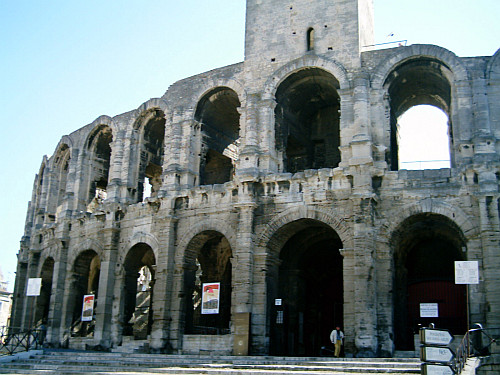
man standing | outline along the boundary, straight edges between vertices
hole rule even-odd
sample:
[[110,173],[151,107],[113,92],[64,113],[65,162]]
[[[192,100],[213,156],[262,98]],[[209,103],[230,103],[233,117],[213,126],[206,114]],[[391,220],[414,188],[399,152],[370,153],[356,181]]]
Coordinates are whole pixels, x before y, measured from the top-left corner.
[[334,356],[339,358],[341,349],[343,338],[344,340],[344,333],[341,331],[339,326],[335,326],[337,327],[331,332],[330,336],[330,340],[334,345],[335,349]]

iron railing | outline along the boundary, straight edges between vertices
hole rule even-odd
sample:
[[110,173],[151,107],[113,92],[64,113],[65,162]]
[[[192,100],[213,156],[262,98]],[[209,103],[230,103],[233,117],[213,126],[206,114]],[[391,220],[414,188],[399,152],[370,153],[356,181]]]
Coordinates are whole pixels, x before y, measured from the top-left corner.
[[9,327],[0,327],[0,356],[10,355],[21,352],[42,348],[45,337],[46,331],[44,328],[36,328],[23,331]]
[[491,355],[491,347],[493,343],[500,342],[500,328],[474,328],[476,329],[471,329],[465,334],[463,340],[457,348],[455,362],[456,360],[456,373],[459,374],[465,366],[468,358],[473,357],[485,357]]

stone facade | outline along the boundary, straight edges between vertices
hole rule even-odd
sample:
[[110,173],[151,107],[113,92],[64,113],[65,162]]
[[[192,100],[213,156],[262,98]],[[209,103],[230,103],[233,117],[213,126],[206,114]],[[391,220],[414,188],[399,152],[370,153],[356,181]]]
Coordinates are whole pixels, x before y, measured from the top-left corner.
[[[499,179],[500,173],[500,51],[493,56],[462,58],[436,45],[417,45],[375,50],[364,47],[373,44],[373,8],[370,0],[317,1],[247,0],[245,61],[175,82],[161,98],[151,99],[132,111],[113,117],[104,116],[62,138],[52,157],[44,158],[35,180],[19,254],[12,325],[23,327],[46,320],[48,342],[56,346],[90,345],[108,348],[120,346],[126,336],[147,341],[153,351],[317,355],[335,325],[342,325],[346,335],[345,352],[357,356],[392,356],[395,350],[412,350],[414,329],[430,320],[418,318],[418,303],[438,303],[440,314],[433,322],[462,335],[466,328],[465,288],[453,285],[454,260],[479,260],[481,283],[469,288],[470,321],[500,327]],[[407,171],[398,169],[397,117],[419,103],[436,106],[448,114],[451,169]],[[203,282],[221,282],[219,315],[200,314]],[[97,296],[92,322],[81,322],[82,298],[89,293]],[[42,294],[33,301],[23,296],[28,278],[42,277]]]

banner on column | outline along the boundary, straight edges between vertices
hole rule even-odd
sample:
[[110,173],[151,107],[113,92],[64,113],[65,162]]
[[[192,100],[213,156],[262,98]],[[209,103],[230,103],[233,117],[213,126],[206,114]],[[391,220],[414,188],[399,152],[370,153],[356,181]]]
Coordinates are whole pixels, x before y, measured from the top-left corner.
[[203,283],[202,298],[202,309],[201,314],[219,314],[220,294],[220,281],[215,283]]
[[26,296],[38,296],[40,295],[41,285],[42,279],[40,278],[29,278],[28,281],[26,293]]
[[81,321],[92,321],[93,316],[94,304],[95,296],[93,295],[84,295],[83,300],[82,314]]

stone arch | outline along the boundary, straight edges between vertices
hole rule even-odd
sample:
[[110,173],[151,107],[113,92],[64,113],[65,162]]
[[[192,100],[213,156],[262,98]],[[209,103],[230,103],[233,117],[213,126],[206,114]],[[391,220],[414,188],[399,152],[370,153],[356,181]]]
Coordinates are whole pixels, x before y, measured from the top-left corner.
[[[434,212],[409,211],[410,215],[403,220],[398,222],[391,234],[389,241],[392,263],[393,330],[396,350],[412,350],[414,346],[414,336],[417,332],[419,325],[426,326],[432,322],[441,328],[449,329],[454,334],[462,334],[466,328],[466,293],[464,285],[456,285],[454,281],[454,261],[467,259],[464,250],[467,242],[467,238],[455,220],[445,215],[437,208]],[[419,314],[421,303],[434,303],[438,305],[440,315],[431,319],[423,317]]]
[[[234,91],[237,95],[242,107],[245,105],[247,98],[247,94],[245,86],[242,82],[235,78],[225,79],[211,77],[204,81],[197,91],[193,94],[194,102],[194,109],[202,99],[204,97],[209,93],[215,89],[221,87],[226,87]],[[193,110],[193,117],[195,113]]]
[[235,166],[239,153],[239,146],[241,137],[240,110],[242,105],[238,93],[234,90],[226,86],[217,86],[208,91],[198,100],[194,114],[194,122],[199,125],[195,127],[196,149],[194,153],[199,167],[199,184],[204,185],[220,184],[231,181],[234,174]]
[[467,69],[453,52],[441,47],[433,45],[428,45],[417,44],[406,47],[398,47],[393,54],[381,63],[377,67],[372,75],[371,84],[374,89],[382,89],[384,83],[395,67],[408,60],[421,57],[429,57],[440,61],[452,71],[455,81],[466,81],[469,79]]
[[449,204],[440,200],[428,198],[415,203],[410,203],[391,213],[391,219],[383,229],[381,235],[389,241],[396,228],[407,218],[419,214],[431,213],[441,215],[446,217],[457,225],[467,240],[471,239],[479,234],[479,227],[474,224],[474,220],[458,207]]
[[34,318],[35,326],[39,326],[42,324],[47,325],[49,315],[50,303],[52,292],[53,277],[55,264],[55,257],[45,254],[45,256],[40,258],[38,275],[36,276],[42,279],[40,294],[36,300],[36,305],[34,313]]
[[[344,261],[341,250],[352,245],[352,236],[346,223],[334,217],[330,212],[304,206],[286,211],[273,220],[259,237],[257,242],[258,246],[255,256],[255,269],[265,270],[265,298],[258,297],[266,306],[266,318],[270,341],[270,353],[274,355],[303,355],[310,356],[319,355],[323,346],[328,344],[328,332],[337,325],[341,327],[344,317]],[[272,302],[277,298],[282,300],[282,305],[277,306]]]
[[143,243],[149,246],[152,250],[156,259],[158,259],[160,250],[160,244],[157,238],[152,234],[141,231],[134,233],[125,246],[122,247],[122,252],[124,258],[127,255],[128,251],[136,245],[140,243]]
[[[400,118],[407,110],[417,108],[422,105],[427,105],[440,109],[447,117],[448,123],[442,123],[439,129],[442,141],[440,148],[450,152],[441,158],[443,166],[454,165],[455,161],[454,157],[456,148],[454,139],[460,139],[460,123],[464,122],[458,114],[460,110],[456,104],[459,93],[456,82],[467,82],[468,74],[466,69],[455,55],[446,49],[430,45],[417,45],[396,49],[394,54],[381,63],[372,77],[372,86],[380,89],[380,95],[384,94],[383,100],[385,104],[388,118],[386,137],[383,141],[387,146],[386,155],[386,161],[392,170],[399,170],[401,161],[400,154],[401,153],[400,142],[408,142],[407,138],[400,140],[398,127]],[[428,165],[414,162],[425,160],[426,156],[421,145],[417,146],[423,151],[412,159],[403,161],[412,163],[404,166],[411,169],[417,167],[424,169]]]
[[[183,252],[182,269],[183,274],[182,293],[184,297],[182,303],[184,334],[199,334],[222,335],[230,333],[233,270],[232,263],[234,251],[228,239],[221,231],[209,230],[196,231],[187,244]],[[215,290],[218,296],[217,301],[203,300],[204,287]],[[218,314],[203,314],[203,308],[218,309]],[[211,283],[211,286],[205,286],[204,283]]]
[[352,248],[353,235],[350,226],[341,218],[336,218],[334,210],[326,211],[321,209],[305,206],[301,206],[288,209],[278,215],[269,222],[259,236],[256,242],[258,248],[265,248],[267,247],[273,251],[279,250],[281,247],[289,238],[273,238],[273,235],[282,227],[288,224],[301,219],[312,219],[327,224],[337,233],[345,248]]
[[232,228],[224,221],[220,219],[212,219],[208,220],[203,220],[197,223],[193,226],[191,226],[180,235],[178,236],[177,247],[184,254],[188,246],[190,241],[194,238],[196,234],[208,231],[218,232],[222,234],[228,241],[230,246],[234,249],[236,244],[237,235],[233,228]]
[[334,76],[338,80],[341,90],[351,88],[351,84],[346,69],[338,62],[334,60],[328,59],[315,55],[305,55],[284,65],[274,72],[268,79],[264,85],[263,91],[266,98],[274,98],[279,86],[287,78],[294,73],[304,69],[315,68],[324,70]]
[[164,112],[166,115],[168,111],[167,103],[164,99],[160,98],[152,98],[140,105],[134,112],[138,115],[139,115],[150,110],[152,110],[158,108]]
[[98,256],[103,260],[105,259],[105,255],[104,248],[100,242],[94,239],[88,238],[80,243],[70,250],[67,263],[69,267],[73,264],[78,256],[83,252],[87,250],[92,250],[97,253]]
[[154,316],[153,311],[154,287],[156,280],[157,255],[150,244],[152,244],[158,252],[158,243],[154,237],[143,232],[138,232],[133,237],[129,243],[131,246],[126,248],[126,252],[119,260],[123,265],[121,268],[123,278],[121,291],[122,295],[121,302],[121,308],[123,312],[123,335],[128,336],[133,336],[137,339],[146,339],[151,332]]
[[131,146],[129,150],[129,163],[128,182],[130,198],[133,202],[142,202],[146,198],[153,197],[157,197],[159,191],[162,183],[163,168],[165,152],[165,136],[166,116],[164,111],[159,106],[153,106],[157,101],[151,101],[140,107],[148,108],[143,111],[137,113],[134,121],[130,130]]

